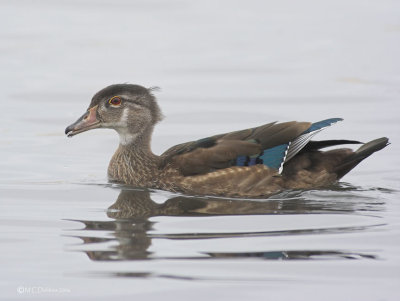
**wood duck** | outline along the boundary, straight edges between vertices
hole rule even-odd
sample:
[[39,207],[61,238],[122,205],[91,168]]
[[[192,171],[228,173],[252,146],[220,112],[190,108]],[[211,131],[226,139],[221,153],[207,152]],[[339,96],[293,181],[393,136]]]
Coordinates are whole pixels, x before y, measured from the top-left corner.
[[111,181],[142,187],[180,192],[188,194],[251,198],[266,197],[286,189],[308,189],[328,186],[336,182],[368,156],[388,145],[388,139],[384,137],[365,143],[356,151],[346,148],[321,151],[325,147],[347,144],[362,144],[358,141],[348,140],[335,140],[311,141],[312,137],[325,128],[343,119],[333,118],[313,123],[292,121],[281,123],[273,122],[258,127],[222,134],[173,146],[160,156],[155,155],[151,150],[150,142],[154,126],[162,119],[162,114],[151,89],[131,84],[117,84],[106,87],[94,95],[86,112],[77,121],[66,128],[65,132],[69,137],[96,128],[110,128],[116,130],[120,138],[120,144],[109,164],[108,176]]

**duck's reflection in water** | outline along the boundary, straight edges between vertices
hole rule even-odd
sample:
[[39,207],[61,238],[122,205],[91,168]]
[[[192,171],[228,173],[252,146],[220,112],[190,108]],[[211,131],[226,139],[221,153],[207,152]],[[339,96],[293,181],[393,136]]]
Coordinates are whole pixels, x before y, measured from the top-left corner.
[[[290,197],[262,200],[246,200],[194,197],[176,196],[161,204],[154,202],[149,191],[127,189],[121,191],[115,203],[108,209],[107,214],[111,221],[95,221],[77,220],[86,226],[78,237],[83,241],[84,248],[80,249],[88,255],[90,259],[107,261],[116,260],[171,259],[194,259],[221,258],[246,258],[251,257],[269,260],[311,259],[360,259],[364,258],[373,259],[378,257],[374,254],[369,254],[351,251],[329,250],[277,250],[261,252],[241,252],[201,253],[197,256],[183,257],[162,257],[148,251],[153,239],[192,240],[199,239],[248,237],[261,237],[285,235],[342,233],[346,232],[361,231],[370,227],[331,227],[327,228],[253,232],[201,233],[182,233],[160,234],[152,233],[154,223],[148,219],[157,216],[203,216],[236,215],[250,215],[341,213],[352,213],[363,210],[363,206],[368,206],[368,211],[377,211],[382,210],[382,203],[371,204],[368,199],[361,203],[358,197],[357,202],[351,201],[352,197],[342,202],[330,202],[306,199],[302,194],[294,195]],[[96,237],[93,233],[100,233]]]

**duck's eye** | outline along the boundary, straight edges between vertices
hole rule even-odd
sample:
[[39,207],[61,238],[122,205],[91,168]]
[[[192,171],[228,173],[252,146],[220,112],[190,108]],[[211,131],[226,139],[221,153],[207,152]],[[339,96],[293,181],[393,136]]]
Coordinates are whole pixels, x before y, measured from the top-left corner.
[[110,104],[114,106],[118,106],[120,105],[122,101],[120,97],[116,96],[112,97],[109,101],[109,105]]

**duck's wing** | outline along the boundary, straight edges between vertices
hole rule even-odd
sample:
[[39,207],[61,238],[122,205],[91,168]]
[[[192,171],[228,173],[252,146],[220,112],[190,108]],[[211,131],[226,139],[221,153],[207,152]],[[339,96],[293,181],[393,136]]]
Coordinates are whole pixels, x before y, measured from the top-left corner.
[[262,164],[281,172],[283,164],[298,153],[310,140],[314,135],[325,127],[343,119],[333,118],[316,123],[291,121],[293,122],[278,123],[274,122],[257,127],[218,135],[177,145],[169,149],[161,155],[160,169],[164,167],[168,164],[173,164],[185,176],[202,174],[233,166],[249,166],[258,164]]

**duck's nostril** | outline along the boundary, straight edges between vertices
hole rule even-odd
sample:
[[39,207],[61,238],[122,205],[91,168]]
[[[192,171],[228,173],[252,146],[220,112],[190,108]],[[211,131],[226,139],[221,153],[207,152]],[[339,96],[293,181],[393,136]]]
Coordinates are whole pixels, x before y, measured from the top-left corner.
[[88,118],[90,114],[90,112],[88,111],[84,114],[83,119],[85,122]]

